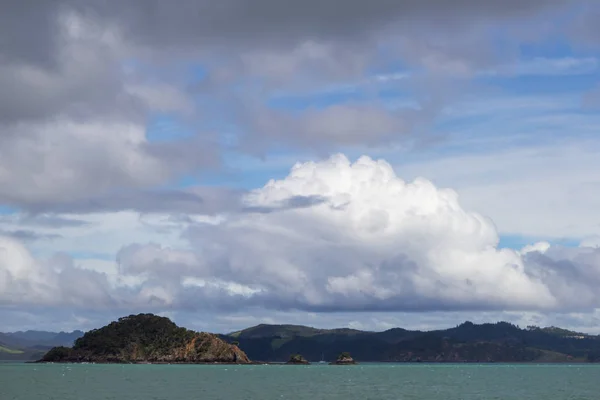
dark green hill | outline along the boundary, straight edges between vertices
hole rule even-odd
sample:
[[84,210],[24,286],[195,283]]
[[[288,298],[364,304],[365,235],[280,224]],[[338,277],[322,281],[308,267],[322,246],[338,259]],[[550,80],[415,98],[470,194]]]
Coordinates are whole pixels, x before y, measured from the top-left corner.
[[21,349],[23,348],[14,347],[3,342],[0,342],[0,360],[5,361],[28,361],[38,359],[45,353],[44,349],[27,348]]
[[28,361],[41,358],[40,357],[46,352],[53,347],[58,346],[72,346],[75,340],[83,335],[82,331],[65,332],[31,331],[20,331],[9,333],[0,333],[0,360],[23,361]]
[[4,334],[13,341],[25,347],[42,346],[72,346],[76,339],[83,336],[84,332],[78,330],[71,332],[58,332],[41,331],[30,330],[26,331],[18,331]]
[[[273,325],[262,324],[226,335],[219,336],[230,342],[236,342],[240,344],[240,348],[248,348],[257,356],[255,360],[282,362],[288,361],[291,354],[302,354],[309,360],[318,361],[323,357],[327,359],[337,357],[347,343],[353,341],[359,337],[373,333],[346,328],[332,329],[320,329],[299,325]],[[364,346],[366,351],[371,351],[370,346]]]
[[[515,325],[505,322],[478,324],[467,322],[452,328],[427,332],[394,328],[379,333],[349,329],[321,329],[298,325],[272,325],[262,324],[226,335],[215,335],[194,332],[177,326],[168,319],[149,314],[141,314],[122,318],[100,329],[90,331],[75,342],[73,348],[57,347],[43,357],[49,361],[143,362],[199,362],[237,360],[242,363],[249,359],[264,361],[287,362],[292,354],[301,354],[309,361],[334,361],[341,353],[350,352],[356,361],[454,362],[600,362],[600,337],[554,327],[543,328],[532,326],[522,329]],[[12,335],[0,334],[0,359],[29,360],[48,350],[48,345],[32,343],[26,339],[42,339],[53,336],[45,332],[28,331]]]
[[260,325],[220,337],[228,341],[236,341],[249,357],[256,360],[284,362],[289,359],[290,354],[300,353],[309,361],[327,360],[332,362],[341,352],[350,352],[356,360],[361,361],[494,362],[571,362],[600,361],[600,338],[596,336],[586,335],[555,328],[542,328],[530,327],[522,329],[512,324],[504,322],[485,324],[476,324],[466,322],[453,328],[428,332],[414,331],[396,328],[381,332],[368,332],[346,329],[319,329],[296,325]]
[[363,334],[366,332],[347,328],[331,329],[320,329],[299,325],[277,325],[259,324],[259,325],[235,332],[231,333],[225,336],[240,338],[246,338],[250,339],[278,337],[282,338],[297,337],[307,337],[328,334],[350,335]]
[[121,318],[104,327],[90,331],[76,341],[72,348],[64,347],[55,347],[45,354],[41,361],[46,362],[86,362],[109,363],[142,363],[146,362],[185,363],[250,363],[248,356],[236,346],[226,343],[214,335],[207,333],[199,333],[179,327],[167,318],[149,314],[139,314]]

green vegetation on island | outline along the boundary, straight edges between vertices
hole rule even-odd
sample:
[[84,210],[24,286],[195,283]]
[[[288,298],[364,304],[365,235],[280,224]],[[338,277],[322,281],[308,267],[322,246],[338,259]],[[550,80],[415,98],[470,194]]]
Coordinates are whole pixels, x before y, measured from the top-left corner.
[[292,354],[286,364],[291,365],[308,365],[309,361],[304,358],[301,354]]
[[89,331],[75,341],[73,348],[63,347],[56,347],[52,349],[42,357],[41,362],[85,362],[108,363],[229,363],[246,364],[250,362],[246,354],[237,347],[222,340],[213,334],[196,332],[179,327],[167,318],[149,314],[139,314],[121,318],[102,328]]
[[334,362],[330,363],[330,365],[353,365],[357,364],[355,360],[351,357],[350,353],[346,352],[342,352]]
[[44,350],[33,348],[28,348],[16,346],[13,344],[8,344],[0,341],[0,360],[7,361],[17,361],[32,360],[37,359],[44,354]]
[[374,332],[345,329],[328,330],[292,325],[261,325],[221,336],[228,340],[235,339],[251,359],[269,362],[286,362],[290,354],[301,353],[307,360],[316,361],[321,359],[336,360],[341,353],[349,351],[355,359],[366,362],[600,362],[600,337],[574,332],[552,327],[548,328],[529,327],[522,329],[513,324],[505,322],[478,324],[466,322],[453,328],[426,332],[395,328],[382,332]]
[[13,354],[23,354],[24,352],[24,351],[16,349],[13,349],[0,345],[0,353]]
[[226,335],[216,335],[194,332],[177,326],[168,319],[149,314],[141,314],[122,318],[102,328],[86,332],[56,333],[40,331],[0,333],[0,360],[39,360],[65,362],[180,362],[189,363],[222,362],[248,363],[250,359],[262,362],[290,362],[290,354],[301,356],[306,361],[336,361],[342,353],[347,352],[362,362],[600,362],[600,337],[555,327],[529,326],[523,329],[506,322],[480,324],[466,322],[452,328],[426,332],[395,328],[380,332],[361,331],[352,329],[320,329],[297,325],[269,325],[263,324]]

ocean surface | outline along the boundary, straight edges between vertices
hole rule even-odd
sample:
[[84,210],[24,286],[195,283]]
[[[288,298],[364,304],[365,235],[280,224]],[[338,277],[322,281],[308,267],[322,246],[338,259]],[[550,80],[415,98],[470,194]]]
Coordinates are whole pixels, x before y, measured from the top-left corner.
[[187,365],[85,365],[0,363],[0,400],[118,400],[217,399],[230,400],[255,399],[259,400],[282,399],[332,399],[359,400],[374,399],[483,400],[489,399],[600,400],[600,365],[515,365],[389,364],[363,364],[355,366],[336,366],[320,365],[298,366],[273,365],[237,366]]

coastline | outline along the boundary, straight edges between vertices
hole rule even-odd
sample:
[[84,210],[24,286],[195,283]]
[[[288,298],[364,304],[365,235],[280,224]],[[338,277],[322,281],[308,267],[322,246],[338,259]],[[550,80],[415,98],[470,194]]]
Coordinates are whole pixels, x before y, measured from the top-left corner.
[[325,364],[314,363],[302,364],[292,364],[280,361],[275,362],[271,361],[266,362],[254,361],[247,363],[221,362],[148,362],[142,361],[136,362],[124,361],[120,362],[114,361],[49,361],[35,360],[33,361],[20,361],[20,363],[33,364],[87,364],[110,365],[213,365],[217,366],[222,365],[234,365],[238,366],[253,365],[267,365],[280,366],[297,365],[312,366],[317,365],[338,366],[342,366],[346,365],[351,366],[375,364],[385,364],[412,365],[416,364],[427,365],[439,365],[443,364],[454,365],[462,365],[466,364],[477,365],[598,365],[599,363],[590,362],[582,360],[572,360],[568,362],[561,361],[557,362],[545,361],[512,361],[508,362],[478,361],[375,361],[361,361],[360,363],[350,364],[341,363],[340,365],[334,362]]

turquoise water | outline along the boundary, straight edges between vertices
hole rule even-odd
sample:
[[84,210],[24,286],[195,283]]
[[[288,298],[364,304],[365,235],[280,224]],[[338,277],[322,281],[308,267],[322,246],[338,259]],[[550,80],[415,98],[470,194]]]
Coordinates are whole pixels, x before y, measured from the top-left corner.
[[354,366],[333,366],[321,365],[299,366],[273,366],[147,365],[80,365],[0,364],[0,400],[105,400],[214,399],[233,400],[308,399],[312,400],[325,399],[365,400],[370,399],[486,400],[490,399],[600,400],[600,365],[532,365],[366,364]]

